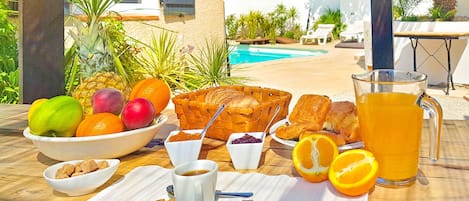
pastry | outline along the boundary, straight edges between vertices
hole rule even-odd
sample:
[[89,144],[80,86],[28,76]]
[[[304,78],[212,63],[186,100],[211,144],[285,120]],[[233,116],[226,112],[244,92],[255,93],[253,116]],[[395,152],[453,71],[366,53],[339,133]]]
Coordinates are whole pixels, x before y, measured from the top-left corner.
[[275,132],[277,137],[287,140],[295,140],[299,139],[300,134],[303,132],[307,131],[307,128],[305,124],[301,123],[293,123],[291,124],[287,122],[287,123],[278,127]]
[[356,108],[353,102],[345,101],[341,101],[339,102],[333,102],[329,111],[326,117],[326,119],[323,125],[323,129],[343,135],[346,139],[347,143],[359,141],[360,140],[358,118],[356,112]]
[[325,120],[331,104],[331,101],[328,96],[309,94],[305,94],[307,95],[302,95],[294,107],[292,112],[289,117],[289,121],[292,123],[305,123],[309,130],[317,131],[323,129],[323,124]]

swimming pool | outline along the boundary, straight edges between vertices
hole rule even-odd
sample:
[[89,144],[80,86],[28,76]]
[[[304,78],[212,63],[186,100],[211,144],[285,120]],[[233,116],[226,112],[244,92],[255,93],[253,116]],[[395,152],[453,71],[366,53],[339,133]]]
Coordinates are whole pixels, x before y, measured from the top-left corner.
[[249,45],[239,45],[237,46],[233,46],[229,57],[230,61],[230,64],[234,64],[253,63],[274,60],[282,59],[287,58],[296,58],[308,56],[315,56],[322,55],[328,52],[324,50],[308,50],[292,49],[280,48],[258,47],[249,47]]

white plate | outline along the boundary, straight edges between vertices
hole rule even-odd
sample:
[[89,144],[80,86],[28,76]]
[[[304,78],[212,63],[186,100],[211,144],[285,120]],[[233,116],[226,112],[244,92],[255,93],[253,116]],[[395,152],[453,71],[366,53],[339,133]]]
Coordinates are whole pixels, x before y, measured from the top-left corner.
[[[272,138],[276,141],[287,146],[293,147],[296,145],[297,141],[293,140],[285,140],[278,137],[277,137],[275,132],[277,128],[283,125],[287,122],[288,122],[288,119],[282,119],[271,126],[269,132]],[[361,148],[363,147],[363,142],[360,141],[360,142],[351,143],[340,146],[338,148],[340,152],[347,150]]]

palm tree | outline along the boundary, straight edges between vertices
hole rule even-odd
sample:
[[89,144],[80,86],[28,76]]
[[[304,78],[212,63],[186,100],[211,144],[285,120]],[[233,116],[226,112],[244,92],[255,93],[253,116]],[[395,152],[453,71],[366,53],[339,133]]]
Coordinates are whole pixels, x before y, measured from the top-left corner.
[[295,7],[291,7],[287,12],[287,17],[291,20],[290,24],[290,28],[292,28],[295,26],[295,22],[294,24],[296,18],[298,17],[298,11]]
[[276,19],[276,23],[278,27],[280,30],[280,35],[284,35],[285,31],[285,24],[287,20],[287,10],[285,6],[286,5],[280,4],[279,3],[274,11],[275,15],[274,19]]

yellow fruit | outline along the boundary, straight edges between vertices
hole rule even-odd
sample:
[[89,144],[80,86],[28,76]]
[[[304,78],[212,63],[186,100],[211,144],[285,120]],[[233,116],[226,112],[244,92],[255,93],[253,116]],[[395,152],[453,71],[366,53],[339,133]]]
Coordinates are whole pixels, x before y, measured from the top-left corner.
[[306,180],[312,182],[320,182],[326,180],[328,177],[328,173],[329,167],[333,160],[337,157],[338,153],[338,149],[336,144],[328,137],[320,134],[314,134],[309,136],[305,137],[296,144],[292,152],[292,158],[294,166],[298,173]]
[[37,110],[38,107],[43,103],[49,99],[45,98],[39,98],[41,99],[36,99],[32,104],[29,110],[28,111],[28,122],[30,122],[32,113]]
[[344,194],[352,196],[356,196],[361,195],[369,191],[374,185],[378,176],[378,163],[372,153],[368,151],[360,149],[356,149],[343,152],[333,161],[330,167],[329,174],[329,179],[333,186],[340,192]]
[[99,72],[88,78],[82,81],[80,85],[72,92],[72,96],[80,102],[83,108],[84,114],[87,116],[93,114],[92,99],[95,92],[101,89],[108,88],[113,88],[119,90],[123,94],[126,100],[129,93],[129,89],[124,81],[118,74],[111,72]]

